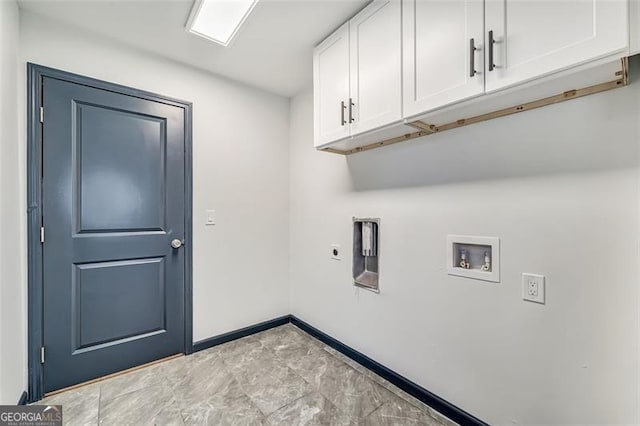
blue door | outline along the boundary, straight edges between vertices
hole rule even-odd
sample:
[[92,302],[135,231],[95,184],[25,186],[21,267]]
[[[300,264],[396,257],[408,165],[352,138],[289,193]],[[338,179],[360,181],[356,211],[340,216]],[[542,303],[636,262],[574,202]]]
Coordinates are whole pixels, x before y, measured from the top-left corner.
[[44,345],[46,355],[44,366],[44,391],[48,392],[73,385],[184,351],[185,318],[184,314],[185,256],[182,245],[185,234],[185,123],[184,108],[48,77],[43,78],[43,221],[45,233],[43,249]]

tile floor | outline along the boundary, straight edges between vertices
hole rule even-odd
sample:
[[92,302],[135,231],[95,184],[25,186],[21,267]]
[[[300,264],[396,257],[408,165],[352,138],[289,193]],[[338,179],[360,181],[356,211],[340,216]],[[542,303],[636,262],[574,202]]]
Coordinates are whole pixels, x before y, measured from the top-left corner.
[[38,404],[62,404],[65,424],[74,425],[219,425],[251,425],[255,424],[278,425],[453,425],[451,421],[358,364],[291,325],[276,328],[184,357],[179,358],[46,398]]

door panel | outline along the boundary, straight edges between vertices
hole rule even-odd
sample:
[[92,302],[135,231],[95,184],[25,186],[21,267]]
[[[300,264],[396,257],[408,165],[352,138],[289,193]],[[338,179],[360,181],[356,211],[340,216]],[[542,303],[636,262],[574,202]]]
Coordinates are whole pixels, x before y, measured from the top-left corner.
[[[425,112],[448,104],[466,99],[484,93],[484,64],[482,52],[484,48],[484,5],[482,0],[404,0],[403,5],[404,74],[403,89],[404,97],[403,101],[405,117]],[[471,54],[477,73],[471,75]],[[475,52],[471,52],[470,39],[474,39]]]
[[315,130],[314,145],[318,147],[327,143],[346,138],[350,135],[350,131],[346,116],[349,97],[349,23],[346,23],[314,50],[314,124]]
[[496,42],[494,46],[494,58],[495,70],[487,72],[486,83],[487,91],[495,90],[576,65],[625,50],[628,46],[628,3],[623,0],[560,0],[551,2],[544,0],[486,0],[486,31],[493,31]]
[[87,350],[95,350],[106,344],[116,344],[123,339],[143,338],[147,333],[166,330],[165,299],[164,261],[161,257],[151,259],[136,259],[123,261],[92,263],[74,265],[74,272],[72,284],[73,313],[72,317],[75,346],[74,354],[80,349]]
[[[165,183],[166,119],[151,117],[132,112],[120,111],[76,102],[76,151],[78,172],[75,177],[79,195],[78,232],[99,232],[123,230],[164,230]],[[146,157],[146,161],[139,160]]]
[[632,56],[640,53],[640,0],[631,0],[629,12],[630,12],[630,50],[629,54]]
[[353,100],[353,121],[351,125],[351,134],[356,135],[400,120],[402,116],[402,87],[401,54],[402,44],[401,5],[400,0],[376,0],[350,21],[350,72],[351,96]]
[[185,228],[184,108],[46,77],[42,80],[45,117],[43,128],[43,221],[47,233],[43,251],[44,299],[45,393],[184,351],[184,250],[170,248],[171,239],[184,239]]

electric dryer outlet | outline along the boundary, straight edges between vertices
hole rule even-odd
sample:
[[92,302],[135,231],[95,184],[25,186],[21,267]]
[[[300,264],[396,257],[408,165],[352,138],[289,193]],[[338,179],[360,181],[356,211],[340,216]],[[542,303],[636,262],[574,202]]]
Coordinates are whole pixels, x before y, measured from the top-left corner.
[[332,244],[330,247],[330,258],[333,260],[342,260],[342,256],[341,247],[339,244]]

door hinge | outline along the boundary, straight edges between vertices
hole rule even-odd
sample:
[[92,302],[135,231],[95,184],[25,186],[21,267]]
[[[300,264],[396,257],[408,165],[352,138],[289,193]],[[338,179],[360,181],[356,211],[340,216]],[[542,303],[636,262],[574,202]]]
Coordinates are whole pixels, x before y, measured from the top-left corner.
[[40,356],[41,365],[42,364],[46,363],[45,362],[45,346],[41,347]]
[[39,117],[40,123],[43,123],[44,121],[44,107],[41,106],[39,112]]
[[43,243],[45,242],[45,229],[46,228],[42,227],[40,229],[40,242]]

